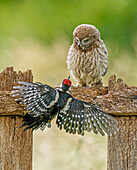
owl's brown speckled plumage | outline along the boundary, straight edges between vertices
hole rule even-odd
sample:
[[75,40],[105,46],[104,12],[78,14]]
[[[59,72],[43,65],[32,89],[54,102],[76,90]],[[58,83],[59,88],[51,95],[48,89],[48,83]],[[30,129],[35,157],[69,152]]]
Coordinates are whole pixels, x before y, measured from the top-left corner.
[[70,48],[68,53],[67,62],[68,68],[71,73],[72,77],[76,80],[77,84],[77,85],[82,86],[101,85],[102,85],[102,76],[103,76],[107,73],[108,65],[108,53],[104,43],[100,38],[100,34],[97,28],[92,25],[84,24],[77,26],[73,33],[73,37],[74,37],[73,43]]

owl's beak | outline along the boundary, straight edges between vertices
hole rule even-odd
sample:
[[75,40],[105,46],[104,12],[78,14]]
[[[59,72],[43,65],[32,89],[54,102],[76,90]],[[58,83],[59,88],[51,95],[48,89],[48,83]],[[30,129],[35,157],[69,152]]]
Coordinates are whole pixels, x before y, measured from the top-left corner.
[[80,48],[84,50],[85,48],[82,44],[82,43],[77,37],[77,44]]
[[79,47],[84,50],[85,48],[80,41]]
[[79,47],[83,49],[83,46],[81,42],[80,42],[79,46],[81,46]]

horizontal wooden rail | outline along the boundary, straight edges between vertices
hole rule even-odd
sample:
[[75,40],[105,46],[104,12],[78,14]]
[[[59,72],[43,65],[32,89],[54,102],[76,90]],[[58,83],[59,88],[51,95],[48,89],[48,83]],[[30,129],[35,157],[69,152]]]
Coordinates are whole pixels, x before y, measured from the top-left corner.
[[[137,87],[133,86],[130,87],[121,79],[116,80],[116,76],[114,75],[109,78],[108,87],[95,87],[91,88],[83,87],[72,87],[71,91],[73,96],[79,99],[93,104],[107,112],[116,118],[118,122],[119,130],[117,134],[108,138],[108,150],[107,163],[108,170],[133,170],[137,169],[137,106],[137,99],[130,98],[132,94],[137,94]],[[32,170],[32,134],[29,130],[24,133],[19,127],[21,124],[23,108],[23,105],[18,104],[11,95],[12,86],[17,85],[17,81],[23,81],[32,82],[33,78],[31,71],[29,70],[25,72],[15,72],[12,67],[5,69],[0,75],[0,168],[6,170],[12,169],[27,170]]]

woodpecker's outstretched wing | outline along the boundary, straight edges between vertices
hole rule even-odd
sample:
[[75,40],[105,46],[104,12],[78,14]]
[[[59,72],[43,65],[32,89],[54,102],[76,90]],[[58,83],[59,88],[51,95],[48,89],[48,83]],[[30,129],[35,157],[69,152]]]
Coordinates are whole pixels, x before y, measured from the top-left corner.
[[77,132],[79,134],[84,135],[84,131],[88,131],[88,132],[92,131],[96,134],[98,134],[98,132],[103,136],[105,135],[104,131],[105,132],[109,135],[115,134],[118,129],[117,126],[117,122],[113,117],[99,109],[93,105],[86,102],[81,101],[74,98],[69,98],[68,101],[63,109],[59,112],[56,123],[60,129],[64,128],[66,131],[67,132],[74,134]]
[[26,105],[26,108],[29,112],[29,114],[34,115],[38,115],[47,111],[47,109],[52,107],[57,101],[59,96],[58,92],[53,88],[47,85],[44,85],[40,83],[35,83],[21,82],[17,82],[22,85],[20,86],[14,86],[13,89],[16,89],[12,91],[13,95],[11,96],[15,97],[19,97],[14,100],[19,101]]
[[117,129],[117,121],[112,117],[106,113],[101,110],[97,108],[93,105],[83,101],[78,100],[74,98],[69,94],[64,91],[58,90],[60,89],[55,89],[47,85],[44,85],[40,83],[35,83],[19,82],[20,86],[14,86],[13,97],[18,97],[14,100],[19,101],[20,101],[26,105],[26,109],[28,110],[28,114],[24,116],[23,117],[23,125],[20,127],[27,126],[24,130],[30,129],[34,130],[39,128],[43,130],[46,126],[50,124],[51,120],[58,114],[57,120],[56,122],[58,126],[60,129],[64,128],[67,132],[75,134],[76,133],[83,135],[85,131],[89,131],[88,132],[92,131],[97,134],[98,132],[102,135],[105,136],[105,132],[109,135],[116,133]]

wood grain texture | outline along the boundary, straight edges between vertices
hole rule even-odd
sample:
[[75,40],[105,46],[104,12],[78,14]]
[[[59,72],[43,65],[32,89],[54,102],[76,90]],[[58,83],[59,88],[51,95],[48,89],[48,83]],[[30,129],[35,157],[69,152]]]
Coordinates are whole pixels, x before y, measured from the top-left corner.
[[[108,87],[96,87],[92,88],[80,87],[72,87],[72,95],[77,98],[84,101],[94,104],[105,111],[116,117],[118,121],[119,131],[115,136],[108,137],[108,170],[137,170],[137,99],[131,98],[132,95],[137,94],[137,87],[133,86],[130,87],[121,79],[116,80],[116,76],[114,75],[110,77],[108,83]],[[17,85],[17,81],[23,81],[32,82],[33,77],[31,71],[24,72],[20,72],[16,73],[11,66],[11,68],[8,68],[1,73],[0,74],[0,137],[0,170],[32,170],[32,135],[30,131],[24,133],[19,127],[21,123],[22,118],[21,117],[23,110],[23,105],[19,105],[11,96],[11,91],[13,86]]]
[[137,170],[137,98],[133,98],[133,95],[137,94],[137,87],[133,86],[129,86],[121,79],[116,80],[116,76],[114,75],[109,78],[108,85],[108,87],[96,87],[92,88],[80,87],[82,88],[76,87],[72,87],[72,95],[77,98],[93,104],[97,106],[115,117],[118,121],[119,130],[117,134],[108,138],[107,155],[107,169],[110,170]]
[[95,87],[91,88],[83,87],[72,87],[71,92],[72,90],[72,96],[76,98],[93,104],[100,108],[106,112],[111,113],[109,114],[119,116],[126,115],[137,115],[137,99],[132,99],[130,95],[137,94],[137,87],[133,86],[128,86],[122,79],[118,79],[116,82],[116,76],[114,75],[110,77],[108,83],[108,87]]
[[23,129],[19,128],[21,124],[22,118],[18,116],[12,116],[14,117],[6,116],[1,116],[0,119],[0,170],[31,170],[32,168],[32,133],[29,131],[23,132]]
[[12,96],[12,95],[11,91],[13,90],[13,86],[16,86],[18,81],[22,81],[31,82],[33,81],[33,76],[31,70],[24,72],[19,71],[18,73],[15,71],[14,71],[13,67],[7,67],[4,71],[0,73],[0,116],[5,115],[22,115],[23,109],[24,111],[23,105],[18,104]]
[[107,165],[107,169],[110,170],[137,170],[137,117],[131,116],[133,117],[118,117],[116,118],[119,124],[119,131],[116,136],[108,137],[108,142],[107,149],[108,147],[107,154],[107,161],[108,161]]
[[0,91],[12,91],[13,86],[17,85],[17,82],[20,81],[32,82],[33,80],[33,76],[31,70],[26,70],[28,71],[24,72],[19,71],[18,73],[15,71],[14,71],[13,67],[7,67],[4,71],[0,73]]
[[19,103],[15,102],[15,98],[12,97],[12,93],[8,91],[0,91],[0,116],[7,115],[5,116],[10,115],[22,115],[22,113],[24,110],[23,106],[25,105],[20,105]]
[[18,104],[15,100],[11,95],[11,91],[13,87],[13,86],[17,85],[17,82],[20,81],[32,82],[33,78],[32,74],[30,70],[23,72],[19,71],[18,73],[13,70],[13,67],[8,67],[1,73],[0,74],[0,170],[31,170],[32,168],[32,133],[28,130],[27,132],[23,132],[23,129],[18,127],[20,127],[22,123],[22,119],[23,105]]

